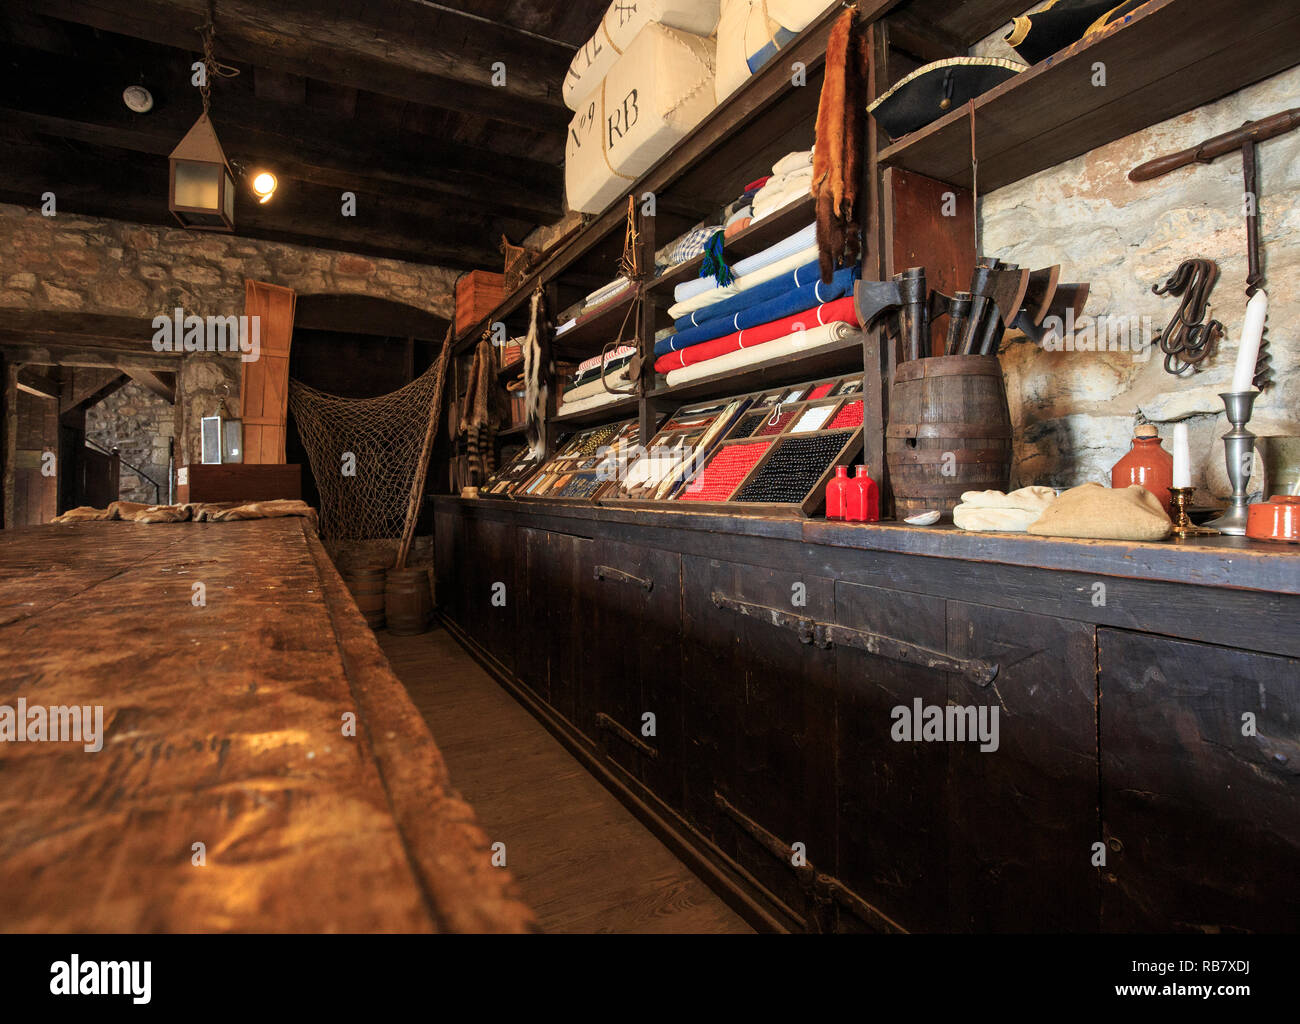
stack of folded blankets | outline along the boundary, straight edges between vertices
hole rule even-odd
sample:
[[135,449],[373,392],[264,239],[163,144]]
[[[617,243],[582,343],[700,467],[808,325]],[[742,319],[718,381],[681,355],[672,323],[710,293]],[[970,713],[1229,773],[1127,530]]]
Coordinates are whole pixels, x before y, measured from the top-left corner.
[[853,304],[853,286],[859,272],[855,266],[837,271],[828,285],[820,281],[815,224],[810,225],[731,268],[735,279],[728,286],[717,286],[712,278],[702,278],[678,284],[669,313],[676,320],[672,332],[661,335],[655,342],[655,372],[665,374],[669,386],[839,342],[859,331]]
[[[558,415],[564,415],[600,407],[625,397],[630,388],[630,362],[636,351],[635,345],[620,345],[604,356],[595,356],[579,364],[576,375],[562,394]],[[623,392],[612,394],[610,389]]]
[[632,282],[627,277],[620,277],[591,293],[575,308],[570,309],[561,314],[560,322],[555,331],[556,337],[561,336],[576,327],[587,317],[597,315],[624,298],[626,293],[632,286]]
[[756,223],[777,212],[786,206],[811,195],[813,155],[811,149],[789,153],[775,164],[771,176],[753,198],[752,207],[752,222]]

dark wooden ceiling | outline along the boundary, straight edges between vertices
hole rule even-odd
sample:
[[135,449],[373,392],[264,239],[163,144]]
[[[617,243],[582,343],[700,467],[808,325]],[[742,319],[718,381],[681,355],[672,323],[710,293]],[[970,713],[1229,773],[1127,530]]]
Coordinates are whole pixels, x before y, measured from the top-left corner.
[[[251,171],[269,169],[281,180],[274,200],[259,206],[242,182],[236,217],[237,234],[462,268],[500,268],[499,236],[519,237],[562,213],[564,140],[569,116],[559,88],[573,52],[592,32],[609,0],[454,0],[454,6],[425,0],[215,0],[216,57],[241,73],[212,84],[212,118],[229,160]],[[208,0],[6,0],[0,9],[0,201],[38,207],[42,192],[55,191],[59,210],[158,224],[175,224],[167,208],[168,155],[202,110],[189,67],[199,56]],[[132,114],[121,97],[132,83],[148,87],[156,105],[148,114]],[[357,216],[341,216],[341,192],[357,194]],[[492,85],[493,63],[505,63],[506,85]]]

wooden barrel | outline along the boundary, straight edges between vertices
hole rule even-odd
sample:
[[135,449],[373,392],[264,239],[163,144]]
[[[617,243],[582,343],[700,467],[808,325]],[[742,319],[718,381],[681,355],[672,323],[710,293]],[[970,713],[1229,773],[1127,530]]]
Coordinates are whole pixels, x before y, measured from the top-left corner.
[[385,624],[385,611],[386,569],[379,567],[344,568],[342,575],[368,625],[375,630],[382,629]]
[[428,630],[432,613],[432,602],[427,569],[420,568],[388,569],[385,607],[389,632],[399,635],[417,635]]
[[963,492],[974,490],[1008,490],[1012,455],[1012,434],[1004,381],[999,359],[993,356],[942,356],[904,362],[896,368],[890,399],[889,425],[886,434],[886,453],[897,518],[935,508],[949,517]]

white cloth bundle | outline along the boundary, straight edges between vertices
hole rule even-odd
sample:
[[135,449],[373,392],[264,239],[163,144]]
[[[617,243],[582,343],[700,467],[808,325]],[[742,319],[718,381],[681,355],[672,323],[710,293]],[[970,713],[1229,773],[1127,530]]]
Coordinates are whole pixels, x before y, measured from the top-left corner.
[[578,110],[582,101],[602,80],[645,25],[652,22],[700,36],[711,36],[718,24],[720,9],[719,0],[637,0],[633,4],[622,0],[613,0],[591,39],[577,51],[566,74],[562,89],[563,100],[570,110]]
[[580,105],[570,125],[566,146],[565,187],[570,210],[598,214],[614,201],[626,195],[631,184],[714,109],[714,41],[651,23],[641,29],[624,53]]
[[603,391],[599,394],[571,403],[563,403],[557,414],[564,415],[595,409],[630,396],[626,394],[611,394]]
[[760,363],[774,362],[795,354],[834,344],[855,336],[861,337],[861,332],[852,324],[839,322],[799,332],[749,348],[742,349],[680,369],[669,372],[665,378],[669,387]]
[[564,393],[561,402],[560,413],[570,411],[573,406],[593,396],[606,394],[606,382],[611,389],[625,388],[629,380],[628,368],[624,366],[613,372],[607,372],[606,376],[576,387]]
[[719,103],[737,90],[773,54],[791,41],[819,15],[833,4],[835,0],[723,0],[717,28],[718,56],[717,97]]
[[772,168],[772,174],[777,177],[790,175],[798,172],[806,168],[810,175],[813,161],[813,152],[809,150],[799,150],[786,155],[774,164]]
[[953,512],[954,524],[964,530],[975,532],[1025,532],[1029,527],[1055,499],[1056,493],[1053,488],[1044,486],[1029,486],[1007,493],[994,490],[964,492]]

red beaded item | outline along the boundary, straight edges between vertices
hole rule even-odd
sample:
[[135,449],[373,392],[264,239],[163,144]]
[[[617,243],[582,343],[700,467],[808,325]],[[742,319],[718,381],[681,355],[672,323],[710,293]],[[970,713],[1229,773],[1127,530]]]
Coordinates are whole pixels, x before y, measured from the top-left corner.
[[860,399],[845,404],[828,425],[823,429],[836,429],[850,427],[856,427],[862,425],[864,417],[863,410],[863,403]]
[[729,445],[720,449],[691,483],[682,492],[676,500],[702,502],[725,502],[736,490],[749,472],[771,446],[772,441],[742,444]]

